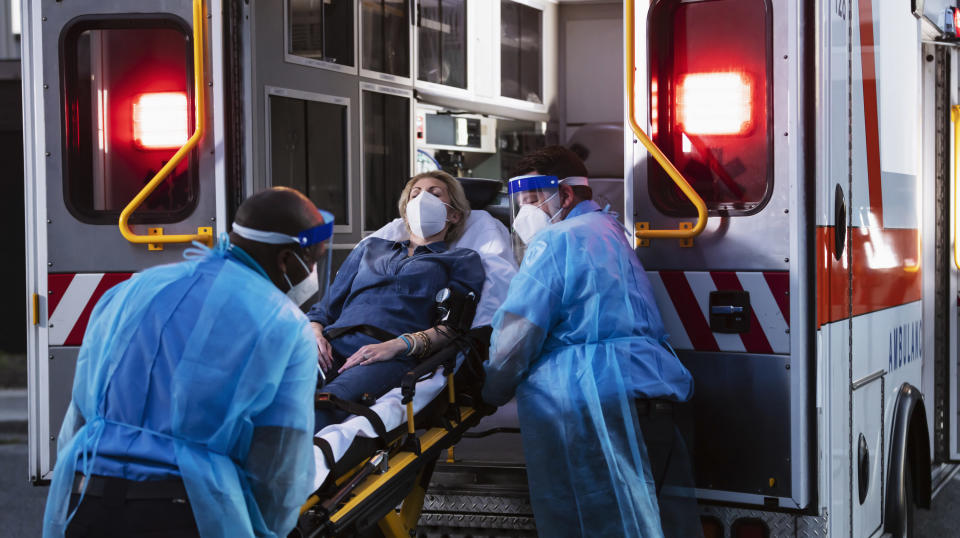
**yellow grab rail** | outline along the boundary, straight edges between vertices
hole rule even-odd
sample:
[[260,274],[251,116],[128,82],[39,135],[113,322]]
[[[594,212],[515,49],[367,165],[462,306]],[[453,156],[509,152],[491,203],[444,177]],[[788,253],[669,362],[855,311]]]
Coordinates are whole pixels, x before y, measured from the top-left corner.
[[958,212],[960,212],[960,201],[958,201],[958,186],[958,158],[960,158],[960,105],[953,105],[951,108],[951,119],[954,129],[953,173],[953,179],[954,201],[953,207],[954,239],[954,263],[958,270],[960,270],[960,252],[958,254],[957,241],[960,241],[960,234],[957,229],[958,219]]
[[636,238],[663,238],[691,239],[701,233],[706,226],[707,218],[707,208],[705,202],[673,164],[647,135],[637,122],[635,118],[636,105],[635,100],[635,54],[636,40],[635,17],[635,0],[626,0],[625,5],[626,33],[626,70],[625,77],[627,81],[628,103],[628,121],[636,137],[657,161],[670,177],[697,209],[697,222],[693,227],[689,227],[689,223],[681,223],[680,229],[635,229]]
[[130,216],[163,181],[167,178],[178,165],[199,143],[205,133],[206,111],[204,73],[205,43],[204,20],[204,0],[193,0],[193,49],[194,71],[194,94],[196,118],[195,131],[187,141],[128,204],[120,214],[118,225],[122,236],[131,243],[157,245],[168,243],[188,243],[194,241],[201,241],[212,247],[212,228],[200,228],[196,234],[167,235],[140,235],[133,232],[128,223]]

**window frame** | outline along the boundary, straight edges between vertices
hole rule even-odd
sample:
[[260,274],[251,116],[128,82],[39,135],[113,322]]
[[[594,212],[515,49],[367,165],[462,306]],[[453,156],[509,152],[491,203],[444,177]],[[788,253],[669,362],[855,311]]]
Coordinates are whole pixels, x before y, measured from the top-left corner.
[[[354,185],[352,170],[352,144],[351,99],[347,97],[306,91],[267,85],[264,89],[264,120],[265,132],[270,133],[272,126],[272,119],[270,109],[270,96],[276,96],[337,105],[345,107],[345,142],[344,151],[347,188],[346,206],[348,213],[349,224],[334,223],[334,234],[353,233],[356,223],[353,212],[353,202],[355,198]],[[272,145],[271,136],[265,136],[265,177],[267,186],[274,186],[272,174]],[[342,222],[343,216],[338,216],[338,220]]]
[[284,62],[293,64],[328,70],[341,73],[355,75],[359,73],[360,56],[359,45],[359,26],[358,15],[359,1],[352,0],[353,6],[350,11],[354,14],[353,19],[353,43],[354,65],[350,66],[338,63],[304,57],[291,52],[291,42],[289,14],[290,8],[290,0],[283,0],[283,10]]
[[[60,89],[60,138],[63,163],[61,178],[63,202],[69,213],[80,222],[96,225],[116,225],[122,210],[95,210],[87,211],[75,206],[70,178],[71,163],[75,158],[68,142],[67,115],[68,93],[74,93],[77,87],[76,70],[77,38],[84,32],[90,30],[157,29],[169,29],[181,32],[188,44],[185,48],[185,91],[190,102],[195,104],[192,28],[184,19],[170,13],[144,13],[139,14],[105,15],[85,15],[74,18],[63,27],[59,34],[57,51],[59,63]],[[171,224],[183,221],[193,214],[199,205],[200,184],[199,149],[195,148],[189,154],[187,171],[193,195],[182,208],[175,211],[157,211],[140,208],[130,216],[129,224]],[[195,107],[188,116],[188,132],[192,133],[196,125]],[[173,150],[171,156],[177,151]]]
[[357,36],[357,65],[360,77],[410,86],[416,78],[415,69],[417,68],[415,44],[416,40],[415,31],[417,27],[414,23],[416,12],[417,0],[406,0],[408,4],[408,77],[403,77],[363,67],[363,41],[362,0],[356,0],[355,5],[355,18],[358,29]]
[[[416,145],[414,131],[415,113],[414,92],[410,89],[399,88],[361,81],[359,89],[360,93],[359,122],[361,129],[364,124],[363,105],[363,93],[368,92],[384,94],[407,98],[408,104],[408,117],[410,138],[408,151],[410,160],[409,164],[408,177],[412,177],[415,171]],[[361,234],[364,238],[377,230],[366,230],[366,188],[364,139],[362,131],[359,135],[360,151],[360,196]]]
[[[509,106],[517,108],[543,112],[547,111],[546,95],[546,70],[544,32],[545,26],[544,22],[546,7],[540,0],[504,0],[540,11],[541,16],[540,27],[540,94],[541,102],[537,103],[523,99],[516,98],[503,95],[502,80],[502,36],[501,32],[497,32],[496,42],[499,47],[495,56],[497,77],[497,94],[496,99],[502,100]],[[496,2],[496,17],[498,29],[502,27],[502,2]]]
[[[755,215],[763,211],[770,201],[776,188],[774,126],[775,121],[773,39],[773,13],[771,0],[753,0],[763,4],[765,25],[764,48],[765,61],[763,63],[766,71],[763,85],[755,83],[754,92],[763,92],[766,105],[766,126],[753,124],[749,131],[764,130],[767,137],[766,188],[763,196],[751,209],[722,209],[710,207],[711,201],[705,200],[708,217],[747,217]],[[646,193],[655,209],[667,217],[683,219],[695,217],[697,212],[684,211],[675,207],[667,207],[664,203],[663,196],[653,193],[655,185],[651,174],[662,174],[660,180],[667,184],[666,172],[657,163],[650,161],[647,166]],[[647,66],[647,84],[651,82],[655,63],[650,56],[655,53],[655,47],[649,41],[653,33],[648,31],[648,37],[646,46]],[[651,3],[645,24],[648,29],[652,26],[657,10],[665,5],[664,0],[656,0]],[[652,95],[648,94],[646,104],[648,132],[653,132]],[[675,160],[670,147],[663,150],[670,160]],[[696,3],[706,0],[689,0],[685,3]]]
[[419,31],[420,27],[419,14],[419,0],[414,0],[417,4],[418,8],[415,14],[418,18],[413,25],[415,37],[415,47],[411,54],[414,65],[414,77],[415,85],[453,92],[467,92],[472,91],[472,71],[474,62],[472,42],[474,31],[469,24],[472,15],[471,11],[473,0],[464,0],[464,33],[465,37],[464,66],[465,83],[463,88],[456,86],[422,80],[419,76],[420,58],[420,48]]

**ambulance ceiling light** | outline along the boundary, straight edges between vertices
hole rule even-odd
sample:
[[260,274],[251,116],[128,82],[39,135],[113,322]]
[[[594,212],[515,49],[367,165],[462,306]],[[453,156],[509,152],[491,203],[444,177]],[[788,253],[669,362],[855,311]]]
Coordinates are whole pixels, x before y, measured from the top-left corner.
[[133,136],[135,144],[142,149],[174,149],[183,146],[188,138],[188,116],[187,97],[185,92],[158,92],[141,94],[134,100],[133,109]]
[[679,124],[685,133],[693,135],[736,135],[745,134],[750,128],[752,117],[752,82],[747,74],[736,72],[711,72],[709,73],[694,73],[683,75],[677,89],[677,108]]

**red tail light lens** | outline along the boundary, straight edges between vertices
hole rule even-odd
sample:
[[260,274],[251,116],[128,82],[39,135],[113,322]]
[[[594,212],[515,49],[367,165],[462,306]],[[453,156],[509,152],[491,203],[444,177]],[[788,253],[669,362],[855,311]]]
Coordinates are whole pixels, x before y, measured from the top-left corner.
[[700,516],[703,535],[704,538],[724,538],[724,531],[722,523],[717,518],[710,516]]
[[[660,0],[653,3],[648,19],[651,135],[704,200],[712,215],[745,215],[760,211],[772,192],[773,179],[772,48],[770,0],[693,0],[681,2]],[[695,216],[697,211],[656,162],[651,159],[648,170],[648,190],[654,204],[663,214],[679,217]]]
[[157,93],[145,93],[138,96],[133,104],[133,138],[136,145],[143,149],[174,149],[183,146],[188,138],[188,105],[186,92],[159,92]]
[[677,97],[678,126],[687,135],[736,135],[746,133],[751,125],[752,99],[752,87],[748,76],[740,73],[727,72],[725,73],[700,73],[683,75],[678,85]]
[[952,8],[953,24],[955,37],[960,38],[960,9]]
[[731,533],[733,538],[769,538],[770,534],[769,528],[762,520],[753,518],[742,518],[735,521],[731,528]]

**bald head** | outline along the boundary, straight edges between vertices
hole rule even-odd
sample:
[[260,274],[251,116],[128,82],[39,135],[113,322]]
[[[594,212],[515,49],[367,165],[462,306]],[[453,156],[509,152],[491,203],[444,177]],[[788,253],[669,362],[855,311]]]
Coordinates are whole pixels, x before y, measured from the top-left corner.
[[259,230],[278,232],[295,236],[301,231],[323,223],[323,219],[319,214],[315,206],[308,198],[298,191],[285,187],[274,187],[255,194],[246,199],[239,207],[236,214],[235,221],[242,226]]
[[[250,196],[239,206],[234,223],[252,229],[267,232],[278,232],[295,238],[300,232],[324,223],[323,219],[316,207],[307,197],[295,190],[284,187],[273,187]],[[270,244],[254,241],[241,237],[233,231],[230,235],[231,243],[241,248],[253,257],[262,267],[277,287],[285,291],[290,287],[289,280],[295,283],[306,277],[309,270],[305,271],[301,262],[313,264],[326,252],[326,242],[302,248],[297,244]]]

